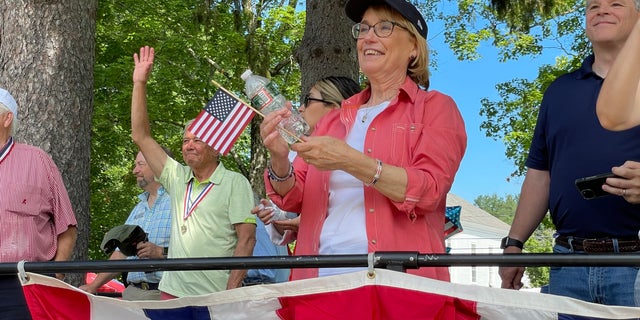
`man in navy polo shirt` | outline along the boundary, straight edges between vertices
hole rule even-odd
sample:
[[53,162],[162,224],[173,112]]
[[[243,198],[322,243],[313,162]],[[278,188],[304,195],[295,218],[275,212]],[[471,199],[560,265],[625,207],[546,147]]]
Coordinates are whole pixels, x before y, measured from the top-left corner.
[[[640,207],[632,203],[628,195],[640,192],[631,180],[640,178],[640,127],[617,132],[609,131],[601,126],[596,115],[596,101],[605,76],[640,15],[640,0],[588,0],[586,11],[586,34],[592,44],[593,54],[585,59],[580,69],[560,77],[551,84],[544,95],[526,165],[528,169],[522,188],[515,217],[508,236],[503,239],[504,253],[520,253],[525,242],[549,210],[557,232],[554,253],[611,253],[640,251]],[[551,269],[549,288],[550,293],[608,305],[640,306],[635,297],[640,297],[640,288],[634,286],[639,273],[635,267],[563,267]],[[619,177],[606,179],[611,195],[586,200],[575,186],[576,179],[613,171]],[[502,288],[520,289],[524,268],[501,267]]]

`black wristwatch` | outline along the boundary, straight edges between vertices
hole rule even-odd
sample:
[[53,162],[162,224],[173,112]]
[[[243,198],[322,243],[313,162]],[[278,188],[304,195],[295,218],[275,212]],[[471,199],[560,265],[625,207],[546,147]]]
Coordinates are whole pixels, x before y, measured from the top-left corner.
[[502,238],[500,248],[503,249],[504,249],[510,246],[514,246],[519,248],[522,250],[524,246],[524,243],[521,241],[507,236],[507,237]]
[[167,257],[168,255],[168,247],[163,247],[162,254],[163,256]]

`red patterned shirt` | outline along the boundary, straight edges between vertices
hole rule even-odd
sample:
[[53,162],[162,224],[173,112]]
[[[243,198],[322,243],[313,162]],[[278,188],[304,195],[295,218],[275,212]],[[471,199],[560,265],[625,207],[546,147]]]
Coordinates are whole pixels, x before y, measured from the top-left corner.
[[58,169],[48,154],[36,147],[16,143],[10,138],[8,142],[0,148],[0,262],[16,262],[21,260],[34,261],[49,261],[55,257],[57,246],[57,237],[71,226],[75,226],[77,222],[71,206],[67,192]]

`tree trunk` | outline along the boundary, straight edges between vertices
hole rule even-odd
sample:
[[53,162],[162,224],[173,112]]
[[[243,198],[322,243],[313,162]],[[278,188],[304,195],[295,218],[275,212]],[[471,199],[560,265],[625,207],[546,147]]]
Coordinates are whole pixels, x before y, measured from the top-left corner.
[[[351,35],[351,27],[354,23],[348,19],[344,11],[345,0],[306,0],[306,20],[305,31],[301,45],[295,52],[295,58],[299,65],[302,76],[301,91],[304,95],[315,82],[321,78],[329,76],[345,76],[358,80],[357,54],[354,40]],[[257,193],[263,195],[265,190],[262,180],[262,174],[267,162],[267,154],[265,149],[262,145],[259,133],[259,125],[262,119],[255,117],[251,124],[252,156],[250,174],[252,186]],[[249,64],[254,73],[269,76],[269,60],[268,51],[261,48],[253,39],[252,35],[257,26],[256,16],[260,16],[260,12],[254,15],[249,12],[245,12],[245,16],[249,17],[247,43],[247,51]],[[249,8],[248,4],[245,2],[244,8]],[[329,24],[327,18],[331,17]]]
[[[249,67],[255,74],[263,75],[267,75],[269,60],[268,50],[262,50],[255,40],[255,31],[259,26],[260,21],[257,18],[261,16],[261,11],[253,12],[252,2],[248,0],[242,0],[241,8],[246,20],[247,36],[246,41],[246,53],[248,57]],[[263,119],[257,116],[254,117],[249,126],[250,130],[251,147],[251,158],[248,178],[254,192],[261,197],[265,197],[266,193],[262,174],[266,166],[268,156],[266,148],[262,144],[259,126]],[[256,6],[256,9],[260,10],[262,6]],[[240,25],[236,28],[240,31]]]
[[306,0],[306,21],[304,37],[300,46],[296,52],[295,57],[300,67],[302,78],[302,90],[303,96],[315,82],[321,78],[329,76],[345,76],[358,81],[358,71],[356,42],[351,35],[351,28],[354,23],[346,15],[344,10],[345,0]]
[[[52,156],[61,173],[78,221],[78,239],[72,258],[76,260],[86,260],[87,256],[90,216],[89,212],[90,144],[93,107],[93,72],[97,0],[0,0],[0,80],[0,85],[8,89],[15,97],[19,106],[19,126],[16,136],[16,140],[40,147]],[[70,275],[70,283],[79,284],[79,275]]]

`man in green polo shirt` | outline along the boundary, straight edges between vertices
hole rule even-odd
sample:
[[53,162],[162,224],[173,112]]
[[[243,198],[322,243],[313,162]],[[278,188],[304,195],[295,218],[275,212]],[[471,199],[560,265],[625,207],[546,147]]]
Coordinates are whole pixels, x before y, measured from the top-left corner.
[[[131,117],[133,141],[138,145],[154,174],[170,195],[173,215],[168,258],[224,257],[235,256],[251,256],[255,243],[255,217],[250,213],[253,206],[253,193],[249,182],[239,173],[227,170],[219,160],[220,154],[186,129],[183,136],[182,153],[187,167],[167,156],[158,143],[152,138],[146,104],[146,84],[152,70],[154,55],[154,48],[142,47],[139,54],[134,54],[134,63]],[[163,299],[199,295],[239,287],[246,274],[246,270],[203,270],[201,271],[171,271],[165,272],[159,286]]]

